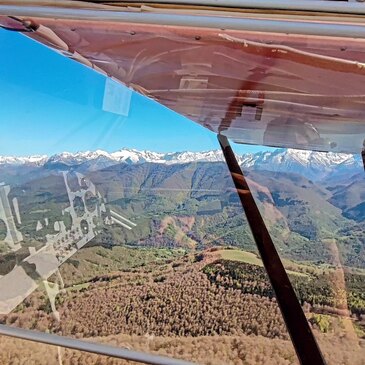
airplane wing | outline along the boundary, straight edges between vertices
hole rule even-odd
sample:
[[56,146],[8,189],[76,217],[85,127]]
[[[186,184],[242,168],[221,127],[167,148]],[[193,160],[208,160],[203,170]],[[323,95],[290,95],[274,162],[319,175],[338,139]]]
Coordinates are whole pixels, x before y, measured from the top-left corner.
[[[361,153],[365,136],[365,70],[364,9],[360,3],[326,4],[322,1],[292,2],[289,8],[287,2],[259,1],[252,10],[246,1],[240,2],[239,9],[233,7],[235,2],[221,1],[212,6],[213,2],[178,1],[173,4],[151,1],[148,6],[133,2],[126,3],[110,1],[104,6],[102,1],[79,2],[73,1],[59,1],[56,6],[50,6],[48,1],[11,1],[0,1],[1,26],[22,31],[28,36],[51,47],[68,57],[118,80],[129,87],[151,98],[209,129],[239,143],[350,153]],[[319,6],[317,12],[309,12],[311,7]]]

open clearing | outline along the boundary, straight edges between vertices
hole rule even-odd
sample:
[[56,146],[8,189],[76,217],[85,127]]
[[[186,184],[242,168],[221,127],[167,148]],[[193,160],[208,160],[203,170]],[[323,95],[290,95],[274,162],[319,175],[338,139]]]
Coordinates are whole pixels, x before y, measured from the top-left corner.
[[[221,256],[221,258],[226,260],[237,261],[246,263],[259,266],[263,266],[262,260],[255,254],[253,253],[237,249],[225,249],[221,250],[218,250],[216,253]],[[301,272],[289,270],[286,270],[289,274],[302,276],[306,276],[308,275]],[[298,268],[300,265],[290,262],[290,264],[298,265]],[[285,261],[289,262],[289,260]]]

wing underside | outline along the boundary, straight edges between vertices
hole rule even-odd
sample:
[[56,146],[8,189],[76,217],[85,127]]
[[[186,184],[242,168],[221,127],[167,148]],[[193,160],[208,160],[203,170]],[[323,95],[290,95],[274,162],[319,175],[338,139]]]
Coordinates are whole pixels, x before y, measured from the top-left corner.
[[[362,16],[329,15],[287,14],[280,12],[237,12],[184,7],[108,6],[65,2],[63,7],[18,7],[16,13],[10,10],[15,6],[3,5],[1,24],[10,28],[20,24],[31,29],[26,34],[71,58],[110,76],[130,87],[215,132],[224,134],[235,142],[336,152],[360,152],[365,136],[365,49],[361,31],[365,30]],[[227,28],[211,27],[215,18],[218,25],[227,24]],[[291,27],[291,32],[285,32],[286,27]],[[193,27],[193,21],[201,23]],[[5,17],[11,14],[17,18]],[[357,29],[359,36],[353,34]]]

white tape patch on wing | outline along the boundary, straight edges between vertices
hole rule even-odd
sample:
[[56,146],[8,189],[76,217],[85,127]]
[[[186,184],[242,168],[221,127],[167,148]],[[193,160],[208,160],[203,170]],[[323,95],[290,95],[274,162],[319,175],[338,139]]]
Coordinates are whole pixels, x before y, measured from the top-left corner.
[[132,93],[132,91],[125,86],[117,82],[110,78],[106,78],[104,93],[103,104],[103,110],[109,112],[117,114],[124,116],[128,116],[129,114],[130,105]]

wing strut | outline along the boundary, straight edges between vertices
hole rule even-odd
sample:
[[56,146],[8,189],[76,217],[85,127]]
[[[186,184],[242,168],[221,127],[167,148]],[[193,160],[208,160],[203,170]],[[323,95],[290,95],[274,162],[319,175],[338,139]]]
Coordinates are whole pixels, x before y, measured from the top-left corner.
[[124,348],[117,347],[101,343],[93,342],[72,338],[65,337],[53,334],[18,328],[0,324],[0,335],[8,336],[20,339],[32,341],[40,343],[68,348],[100,355],[121,359],[129,360],[135,362],[152,365],[197,365],[194,363],[159,355],[135,351]]
[[242,205],[244,210],[256,244],[275,293],[280,308],[289,333],[298,357],[302,365],[317,365],[326,364],[299,302],[293,289],[284,267],[276,250],[271,237],[264,222],[241,169],[238,163],[227,138],[222,135],[218,135],[218,139]]

